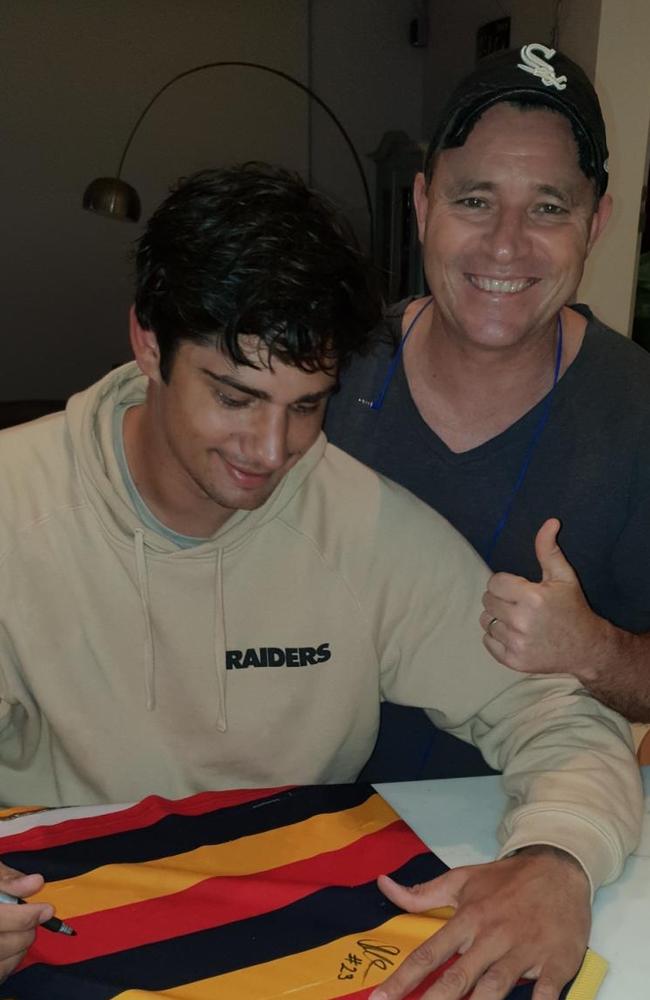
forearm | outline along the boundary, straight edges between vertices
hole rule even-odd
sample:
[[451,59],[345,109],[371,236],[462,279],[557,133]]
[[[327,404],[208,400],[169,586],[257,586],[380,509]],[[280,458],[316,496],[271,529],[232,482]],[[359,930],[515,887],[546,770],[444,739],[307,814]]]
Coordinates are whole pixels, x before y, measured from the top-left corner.
[[650,633],[637,635],[618,628],[603,619],[598,619],[599,642],[593,649],[593,655],[578,663],[573,672],[581,682],[597,699],[620,713],[631,722],[650,722]]
[[[555,675],[547,677],[525,677],[484,708],[467,731],[459,734],[473,736],[489,763],[503,771],[504,788],[513,806],[503,819],[500,831],[504,854],[530,845],[541,844],[562,849],[576,858],[588,874],[593,888],[618,876],[626,857],[638,842],[642,804],[639,774],[631,749],[629,729],[620,717],[588,695],[574,678]],[[481,732],[479,720],[490,727]]]

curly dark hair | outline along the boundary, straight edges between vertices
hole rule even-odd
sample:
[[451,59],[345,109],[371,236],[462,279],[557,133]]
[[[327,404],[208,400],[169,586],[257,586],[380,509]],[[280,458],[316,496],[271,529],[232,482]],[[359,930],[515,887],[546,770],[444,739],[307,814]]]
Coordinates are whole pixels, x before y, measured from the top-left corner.
[[248,333],[259,337],[273,357],[308,371],[337,369],[370,346],[370,334],[381,318],[382,302],[378,272],[362,252],[350,227],[322,196],[309,189],[297,174],[262,163],[247,163],[239,166],[203,171],[180,181],[150,219],[137,245],[135,310],[140,325],[155,332],[160,350],[162,377],[168,380],[176,348],[184,340],[215,344],[240,365],[253,365],[239,347],[239,337]]

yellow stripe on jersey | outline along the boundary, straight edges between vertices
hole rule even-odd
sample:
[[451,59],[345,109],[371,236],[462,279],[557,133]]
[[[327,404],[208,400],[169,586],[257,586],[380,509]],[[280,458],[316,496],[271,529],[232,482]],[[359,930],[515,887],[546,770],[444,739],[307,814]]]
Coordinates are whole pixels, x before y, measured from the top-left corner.
[[374,795],[359,806],[331,814],[321,813],[302,822],[277,828],[217,845],[209,845],[186,853],[134,864],[103,866],[85,874],[49,883],[38,893],[30,897],[30,902],[49,902],[69,919],[91,912],[96,912],[179,892],[189,888],[208,877],[248,875],[304,860],[324,853],[343,849],[363,837],[375,833],[397,821],[399,817],[379,795]]
[[608,970],[608,963],[601,955],[588,949],[580,969],[567,995],[566,1000],[594,1000]]
[[[333,1000],[367,987],[373,987],[384,981],[415,947],[442,927],[446,921],[420,915],[402,914],[375,928],[339,938],[335,942],[259,965],[252,965],[234,972],[194,982],[165,991],[150,992],[137,989],[116,994],[113,1000],[151,1000],[153,996],[167,1000],[214,1000],[218,997],[230,1000],[280,1000]],[[352,979],[338,977],[349,973],[341,969],[352,970]],[[387,947],[390,952],[382,952],[372,946]],[[362,963],[358,965],[349,956],[355,956]],[[362,948],[359,941],[366,942]]]

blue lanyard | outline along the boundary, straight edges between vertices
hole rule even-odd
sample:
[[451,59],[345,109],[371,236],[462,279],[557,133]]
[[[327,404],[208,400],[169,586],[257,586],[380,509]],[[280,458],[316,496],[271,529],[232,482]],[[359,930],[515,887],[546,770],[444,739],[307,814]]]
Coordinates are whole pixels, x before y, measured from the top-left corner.
[[[535,450],[549,419],[552,401],[559,378],[563,346],[563,328],[561,314],[557,315],[557,344],[552,388],[546,397],[539,417],[528,445],[516,480],[497,524],[483,554],[484,561],[489,564],[497,543],[507,524],[515,500],[522,487]],[[409,325],[391,361],[381,388],[372,401],[358,396],[358,402],[376,411],[380,410],[401,359],[404,347],[420,317],[433,302],[432,296],[422,305]]]
[[397,368],[401,360],[404,347],[420,317],[429,306],[434,302],[431,296],[419,310],[409,325],[390,363],[383,383],[379,391],[372,401],[358,396],[357,401],[373,410],[377,411],[381,409],[388,390]]

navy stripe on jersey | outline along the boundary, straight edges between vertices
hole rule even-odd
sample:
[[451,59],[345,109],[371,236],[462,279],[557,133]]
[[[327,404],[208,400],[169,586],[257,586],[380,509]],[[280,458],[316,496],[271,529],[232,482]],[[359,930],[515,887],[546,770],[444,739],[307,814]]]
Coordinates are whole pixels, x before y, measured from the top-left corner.
[[[220,844],[280,827],[302,822],[315,815],[334,813],[360,805],[375,793],[371,785],[361,783],[335,786],[304,786],[274,794],[269,798],[190,816],[173,814],[141,829],[135,829],[39,850],[10,852],[1,856],[4,863],[26,873],[41,873],[47,882],[74,877],[107,865],[149,861],[191,851],[203,846]],[[110,828],[110,814],[106,820]]]

